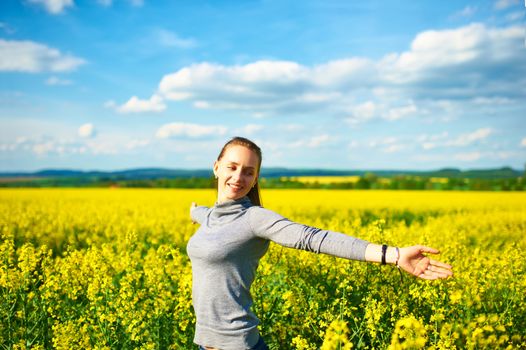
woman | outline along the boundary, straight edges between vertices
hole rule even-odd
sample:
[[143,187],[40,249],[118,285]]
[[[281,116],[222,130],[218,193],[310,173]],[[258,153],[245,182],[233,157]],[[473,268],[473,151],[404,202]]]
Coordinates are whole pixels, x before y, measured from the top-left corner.
[[235,137],[224,145],[213,167],[218,189],[217,202],[210,208],[192,203],[190,214],[193,221],[201,225],[188,242],[187,251],[192,263],[193,279],[192,299],[197,320],[194,341],[202,349],[236,350],[241,349],[268,349],[257,329],[259,321],[250,308],[252,304],[250,290],[260,258],[266,253],[270,240],[284,246],[356,260],[394,264],[412,275],[425,279],[447,278],[452,275],[451,266],[427,257],[422,253],[438,253],[437,249],[421,246],[415,246],[400,248],[374,244],[340,233],[311,227],[293,222],[261,206],[258,181],[262,158],[261,150],[254,142],[241,137]]

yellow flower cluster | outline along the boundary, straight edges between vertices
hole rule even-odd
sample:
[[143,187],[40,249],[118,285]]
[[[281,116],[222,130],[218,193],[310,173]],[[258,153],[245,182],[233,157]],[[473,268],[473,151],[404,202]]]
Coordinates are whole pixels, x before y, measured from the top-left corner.
[[[266,190],[262,192],[264,206],[297,222],[345,233],[374,242],[400,246],[422,244],[440,249],[443,253],[436,258],[454,265],[455,277],[447,280],[422,281],[405,274],[402,280],[394,267],[352,261],[290,249],[273,244],[261,262],[252,290],[255,302],[253,308],[261,320],[260,331],[271,348],[312,350],[317,349],[509,349],[526,348],[526,193],[475,192]],[[189,219],[190,202],[213,206],[215,190],[105,189],[15,189],[0,191],[0,344],[2,348],[23,349],[113,349],[130,348],[153,349],[196,349],[192,343],[195,319],[191,303],[191,265],[185,251],[186,243],[197,227]]]
[[323,344],[321,347],[321,350],[348,350],[352,349],[352,343],[350,343],[348,338],[349,334],[349,329],[345,321],[337,320],[331,321],[331,323],[328,329],[327,329]]
[[392,336],[391,343],[387,350],[419,349],[421,349],[425,347],[427,341],[426,330],[422,323],[413,316],[409,316],[400,319],[396,322],[395,329]]

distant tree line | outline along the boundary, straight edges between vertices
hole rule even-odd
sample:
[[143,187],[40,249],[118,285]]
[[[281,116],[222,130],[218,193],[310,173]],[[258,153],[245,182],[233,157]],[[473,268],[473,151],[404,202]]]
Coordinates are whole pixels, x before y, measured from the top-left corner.
[[366,189],[401,190],[461,190],[484,191],[521,191],[526,190],[526,181],[524,177],[508,179],[477,179],[455,178],[449,178],[444,181],[440,182],[435,181],[431,178],[404,176],[397,176],[390,178],[380,178],[372,174],[368,174],[360,177],[357,181],[351,182],[317,183],[318,182],[306,183],[286,178],[282,179],[276,178],[265,179],[262,183],[262,188],[301,188],[324,189],[358,189],[362,190]]
[[[431,177],[401,175],[387,178],[378,176],[373,173],[368,173],[359,177],[357,181],[349,182],[320,183],[316,182],[302,182],[290,177],[262,178],[260,184],[262,188],[305,189],[358,189],[411,190],[447,190],[504,191],[522,191],[526,189],[526,181],[524,177],[497,179],[458,178],[458,177],[445,178],[439,181]],[[195,177],[191,178],[129,179],[122,179],[106,177],[81,178],[69,177],[57,177],[55,178],[42,178],[26,180],[21,179],[16,181],[0,181],[0,187],[108,187],[143,188],[216,188],[216,183],[214,178]]]
[[74,177],[63,177],[47,178],[42,178],[27,180],[22,179],[14,181],[0,181],[0,187],[114,187],[137,188],[211,188],[215,187],[215,182],[214,178],[171,178],[149,179],[124,179],[105,177],[96,178]]

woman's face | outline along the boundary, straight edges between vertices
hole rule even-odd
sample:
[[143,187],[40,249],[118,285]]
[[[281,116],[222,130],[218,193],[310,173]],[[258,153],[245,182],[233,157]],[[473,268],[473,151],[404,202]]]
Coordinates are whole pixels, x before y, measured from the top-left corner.
[[258,175],[258,164],[259,160],[257,154],[248,148],[240,145],[232,145],[227,147],[222,158],[214,163],[214,173],[218,180],[218,202],[220,203],[229,200],[235,200],[247,195],[251,188],[256,184]]

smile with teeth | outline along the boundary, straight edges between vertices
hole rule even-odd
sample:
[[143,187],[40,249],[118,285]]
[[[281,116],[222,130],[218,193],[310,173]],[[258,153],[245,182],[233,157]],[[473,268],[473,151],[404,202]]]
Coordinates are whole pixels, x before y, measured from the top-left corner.
[[228,183],[227,185],[232,189],[236,191],[238,191],[242,189],[242,186],[240,185]]

